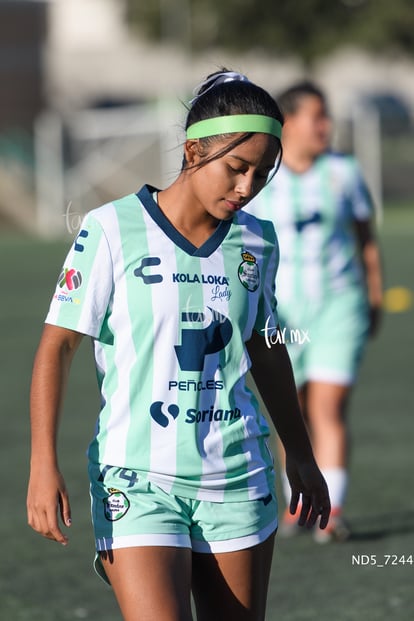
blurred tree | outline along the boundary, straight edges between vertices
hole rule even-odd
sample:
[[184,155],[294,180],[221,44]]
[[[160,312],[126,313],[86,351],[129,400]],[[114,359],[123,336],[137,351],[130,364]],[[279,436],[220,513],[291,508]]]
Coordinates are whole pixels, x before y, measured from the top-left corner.
[[414,53],[414,0],[263,0],[259,3],[255,0],[145,0],[128,0],[130,20],[143,35],[156,40],[171,40],[184,45],[195,52],[216,46],[235,51],[263,50],[281,55],[298,55],[308,64],[317,57],[325,54],[342,44],[354,44],[370,49],[379,50],[392,49]]

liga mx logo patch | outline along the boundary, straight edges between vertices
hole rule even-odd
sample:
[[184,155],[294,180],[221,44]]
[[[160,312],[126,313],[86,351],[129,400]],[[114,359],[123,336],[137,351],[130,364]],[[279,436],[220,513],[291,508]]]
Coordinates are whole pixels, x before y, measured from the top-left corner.
[[82,281],[82,275],[80,271],[73,268],[64,267],[59,277],[58,282],[59,286],[61,289],[65,288],[70,291],[75,290],[81,287]]
[[110,495],[103,500],[104,506],[105,518],[109,521],[113,522],[118,520],[125,516],[128,511],[130,506],[130,502],[124,493],[115,488],[109,488]]
[[242,284],[248,291],[252,292],[256,291],[259,286],[260,282],[260,277],[259,268],[257,264],[256,259],[251,253],[245,251],[241,253],[241,255],[243,260],[240,264],[238,268],[238,275],[239,279]]

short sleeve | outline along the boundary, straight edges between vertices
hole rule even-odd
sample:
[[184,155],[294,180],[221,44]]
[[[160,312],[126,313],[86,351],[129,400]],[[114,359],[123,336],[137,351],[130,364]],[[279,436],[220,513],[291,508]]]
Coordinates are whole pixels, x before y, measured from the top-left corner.
[[279,246],[275,231],[272,223],[268,223],[271,227],[272,233],[270,242],[268,246],[267,258],[264,260],[261,278],[263,278],[262,289],[262,293],[259,300],[257,316],[254,328],[261,336],[265,336],[265,331],[269,333],[273,332],[278,326],[277,300],[276,297],[276,276],[279,263]]
[[59,277],[46,319],[46,323],[66,328],[97,338],[99,334],[110,303],[113,287],[113,268],[110,250],[107,239],[101,225],[91,212],[83,220],[80,231],[75,240],[66,258]]
[[367,185],[363,177],[362,172],[358,163],[353,157],[351,160],[351,177],[349,185],[349,198],[353,216],[355,220],[369,220],[372,216],[374,212],[374,207],[372,198]]

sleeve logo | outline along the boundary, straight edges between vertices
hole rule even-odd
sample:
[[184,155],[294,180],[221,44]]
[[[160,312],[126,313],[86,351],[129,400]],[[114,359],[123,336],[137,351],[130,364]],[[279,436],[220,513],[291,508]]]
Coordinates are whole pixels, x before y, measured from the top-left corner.
[[79,232],[79,233],[75,240],[74,246],[74,250],[77,252],[83,252],[85,248],[83,244],[80,240],[82,239],[86,239],[87,238],[89,234],[87,230],[83,229]]
[[82,275],[80,271],[73,268],[64,267],[60,275],[59,274],[58,284],[61,289],[67,289],[68,291],[72,291],[80,288],[82,284]]

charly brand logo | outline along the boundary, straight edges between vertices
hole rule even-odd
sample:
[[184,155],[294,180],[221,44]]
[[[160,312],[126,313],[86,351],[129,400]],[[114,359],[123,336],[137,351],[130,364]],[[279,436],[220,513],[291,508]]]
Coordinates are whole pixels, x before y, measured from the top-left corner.
[[83,229],[82,229],[75,240],[74,245],[74,250],[81,253],[83,252],[85,248],[83,243],[81,242],[84,240],[88,237],[89,234],[87,230]]
[[80,288],[82,284],[82,275],[80,271],[73,268],[64,267],[59,277],[58,282],[60,289],[66,288],[70,291],[75,290]]
[[161,264],[161,259],[158,257],[144,257],[141,261],[140,266],[134,270],[134,275],[138,278],[142,278],[144,285],[150,285],[160,283],[163,281],[163,276],[160,274],[153,274],[149,272],[144,273],[144,269],[147,269]]
[[[236,407],[228,409],[218,408],[214,405],[210,405],[209,407],[204,409],[190,408],[186,410],[185,418],[184,422],[188,424],[195,424],[209,422],[219,422],[223,421],[230,422],[241,418],[241,410]],[[176,420],[180,413],[179,407],[175,404],[171,404],[166,407],[164,402],[156,401],[150,405],[150,414],[152,418],[156,423],[165,428],[174,420]],[[167,414],[165,413],[166,408]]]
[[245,251],[241,253],[241,255],[243,260],[240,264],[238,268],[238,276],[240,281],[243,285],[248,291],[252,292],[256,291],[259,286],[260,280],[260,276],[259,269],[257,264],[256,259],[250,252]]
[[124,493],[115,488],[109,488],[110,495],[103,500],[104,504],[104,510],[106,519],[112,522],[116,521],[120,519],[125,516],[128,511],[130,506],[130,502]]

